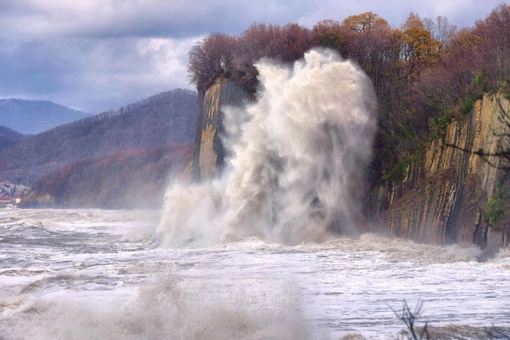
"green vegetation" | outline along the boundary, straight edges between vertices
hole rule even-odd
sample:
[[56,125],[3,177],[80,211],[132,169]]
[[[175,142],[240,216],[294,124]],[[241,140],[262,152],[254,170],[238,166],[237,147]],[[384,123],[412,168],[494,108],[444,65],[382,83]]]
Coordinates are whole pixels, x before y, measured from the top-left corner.
[[475,83],[478,87],[482,88],[483,84],[483,74],[481,73],[479,73],[475,75]]
[[500,186],[496,192],[490,197],[485,207],[483,214],[483,220],[490,226],[497,230],[499,230],[505,227],[504,225],[510,217],[510,183],[504,179],[500,184]]
[[452,122],[453,118],[451,112],[446,112],[445,114],[437,119],[437,124],[439,128],[444,129]]
[[[500,91],[504,96],[504,98],[510,101],[510,79],[505,79],[505,80],[501,82]],[[510,77],[510,74],[507,76]]]
[[385,174],[381,177],[380,184],[384,184],[390,181],[398,183],[404,180],[407,176],[411,165],[416,162],[416,156],[409,155],[396,164],[396,166],[390,170],[387,174]]
[[498,197],[494,195],[492,196],[491,196],[485,208],[484,219],[485,222],[492,226],[493,225],[497,224],[502,218],[504,216],[505,212],[502,202],[499,197]]
[[464,99],[463,105],[461,109],[461,113],[464,115],[467,115],[473,108],[476,100],[473,97],[469,96]]

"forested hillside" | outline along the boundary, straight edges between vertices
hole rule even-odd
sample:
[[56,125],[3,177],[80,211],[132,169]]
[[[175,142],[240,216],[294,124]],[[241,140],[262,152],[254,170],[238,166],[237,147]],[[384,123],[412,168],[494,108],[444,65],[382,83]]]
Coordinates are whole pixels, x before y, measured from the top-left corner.
[[0,151],[10,147],[20,140],[24,137],[24,135],[6,127],[2,126],[0,126]]
[[26,100],[25,99],[0,99],[0,124],[15,130],[24,134],[36,134],[45,131],[54,127],[91,116],[91,114],[69,108],[65,106],[48,101],[40,100]]
[[253,97],[258,87],[256,63],[259,58],[268,57],[287,64],[302,57],[304,52],[315,46],[335,49],[342,57],[351,59],[358,63],[372,80],[379,102],[378,131],[375,143],[375,157],[370,170],[370,182],[372,186],[392,181],[399,181],[405,174],[405,168],[424,152],[428,139],[443,134],[446,126],[454,119],[462,119],[462,115],[470,111],[476,99],[481,98],[482,94],[498,92],[510,93],[510,5],[502,4],[493,10],[487,18],[479,21],[472,27],[459,30],[444,17],[422,18],[412,13],[400,27],[391,27],[386,20],[371,12],[351,16],[340,22],[332,20],[320,21],[311,30],[294,23],[283,26],[255,24],[237,37],[214,32],[191,49],[189,69],[191,79],[199,91],[204,91],[220,77],[230,79],[243,88],[246,94]]
[[95,158],[90,158],[69,164],[36,182],[31,193],[23,200],[21,207],[89,207],[112,208],[153,208],[161,206],[170,172],[180,173],[191,160],[193,145],[189,143],[158,146],[144,149],[140,148],[125,150],[112,154]]
[[159,94],[131,105],[122,108],[115,112],[107,112],[75,122],[60,126],[40,134],[25,139],[13,146],[0,152],[0,178],[7,179],[31,186],[36,180],[58,169],[62,168],[65,164],[134,148],[148,148],[162,145],[192,142],[194,137],[197,101],[196,93],[192,91],[179,89]]

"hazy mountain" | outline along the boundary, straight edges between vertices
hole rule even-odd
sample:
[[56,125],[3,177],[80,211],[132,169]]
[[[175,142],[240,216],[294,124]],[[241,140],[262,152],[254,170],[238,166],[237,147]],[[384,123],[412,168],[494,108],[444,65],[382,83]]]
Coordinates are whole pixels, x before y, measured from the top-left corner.
[[125,150],[96,158],[90,158],[68,164],[60,169],[49,174],[35,183],[30,193],[22,202],[23,207],[68,207],[131,208],[158,208],[162,206],[169,173],[181,173],[184,167],[191,162],[193,150],[193,143],[157,146],[152,148]]
[[57,126],[81,119],[90,116],[92,114],[72,109],[67,107],[53,102],[41,100],[5,99],[0,99],[0,124],[25,134],[34,134],[42,132]]
[[11,147],[0,152],[0,179],[8,179],[30,185],[39,179],[53,171],[59,170],[67,164],[90,158],[94,158],[124,150],[150,148],[163,145],[190,143],[194,140],[197,106],[197,95],[194,91],[177,89],[159,94],[122,108],[115,112],[111,111],[60,126],[36,135],[27,137]]
[[0,151],[1,151],[12,146],[19,141],[24,138],[24,135],[6,127],[2,126],[0,126]]

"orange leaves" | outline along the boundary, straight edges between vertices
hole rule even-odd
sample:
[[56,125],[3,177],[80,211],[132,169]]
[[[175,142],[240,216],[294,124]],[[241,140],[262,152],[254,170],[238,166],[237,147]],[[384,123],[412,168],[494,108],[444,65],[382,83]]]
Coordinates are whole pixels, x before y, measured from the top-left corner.
[[415,81],[423,69],[431,65],[439,59],[441,47],[440,42],[432,38],[431,32],[426,29],[424,24],[418,15],[411,13],[406,21],[402,26],[403,32],[403,43],[401,52],[403,60],[409,64],[408,76],[411,81]]
[[360,33],[372,30],[382,30],[391,29],[387,21],[376,14],[372,12],[367,12],[358,15],[354,15],[347,18],[343,21],[342,25],[352,31]]

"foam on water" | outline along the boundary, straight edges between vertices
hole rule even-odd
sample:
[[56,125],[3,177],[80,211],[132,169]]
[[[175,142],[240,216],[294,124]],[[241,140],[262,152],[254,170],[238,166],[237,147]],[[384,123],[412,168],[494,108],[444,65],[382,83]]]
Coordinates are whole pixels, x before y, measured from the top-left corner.
[[375,124],[375,98],[369,78],[353,63],[342,59],[331,50],[311,50],[291,68],[267,60],[257,63],[262,89],[257,102],[243,109],[235,108],[225,109],[225,126],[227,138],[223,141],[231,156],[227,161],[227,170],[222,178],[190,187],[177,184],[171,187],[167,195],[165,211],[159,229],[164,245],[173,246],[214,244],[222,241],[254,236],[273,241],[294,244],[306,241],[324,241],[336,233],[355,234],[359,221],[359,196],[362,192],[361,176],[370,157]]
[[[413,306],[420,298],[424,303],[424,317],[434,328],[449,324],[473,326],[483,333],[483,327],[508,324],[510,313],[507,298],[510,294],[510,256],[503,250],[497,258],[482,263],[476,261],[477,248],[441,247],[371,235],[295,245],[272,243],[253,237],[208,247],[158,248],[150,238],[133,236],[140,232],[140,226],[157,222],[157,212],[87,211],[79,223],[75,216],[85,211],[62,211],[59,216],[69,216],[69,230],[65,230],[65,218],[57,229],[51,230],[22,222],[34,216],[43,226],[54,220],[53,211],[12,210],[7,212],[0,210],[0,236],[9,242],[0,241],[0,339],[135,339],[158,338],[187,339],[193,338],[288,339],[337,339],[349,333],[360,333],[367,338],[390,339],[403,327],[390,309],[400,310],[404,298]],[[97,229],[104,224],[104,233]],[[149,235],[152,227],[142,233]]]

